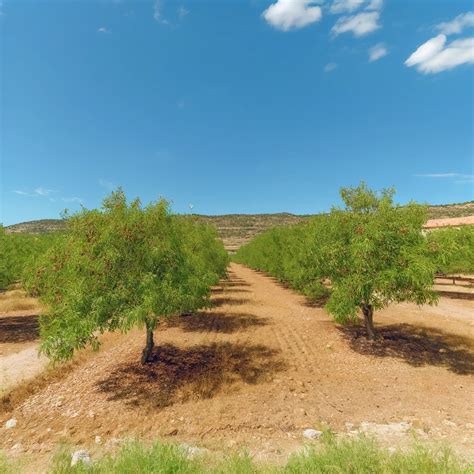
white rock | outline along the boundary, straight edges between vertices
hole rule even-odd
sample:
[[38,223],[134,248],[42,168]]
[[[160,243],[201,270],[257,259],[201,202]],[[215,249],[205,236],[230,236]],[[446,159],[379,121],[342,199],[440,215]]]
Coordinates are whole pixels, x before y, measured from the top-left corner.
[[15,427],[17,424],[17,420],[14,418],[10,419],[5,423],[5,425],[6,429],[10,429]]
[[101,444],[102,440],[101,436],[97,436],[99,435],[95,436],[95,443],[97,444]]
[[185,443],[181,443],[180,447],[184,452],[187,458],[189,459],[193,459],[199,456],[201,456],[208,453],[210,451],[204,448],[200,448],[196,446],[192,446]]
[[407,433],[412,427],[411,423],[402,421],[398,423],[380,424],[369,422],[363,422],[360,424],[359,431],[364,433],[368,433],[376,435],[402,435]]
[[445,426],[456,427],[457,425],[456,423],[450,420],[444,420],[443,423]]
[[303,431],[303,435],[305,438],[314,440],[319,439],[322,435],[323,433],[324,432],[313,429],[307,429]]
[[91,462],[89,454],[86,450],[78,450],[73,453],[71,459],[71,467],[75,466],[80,462],[84,464],[89,465]]

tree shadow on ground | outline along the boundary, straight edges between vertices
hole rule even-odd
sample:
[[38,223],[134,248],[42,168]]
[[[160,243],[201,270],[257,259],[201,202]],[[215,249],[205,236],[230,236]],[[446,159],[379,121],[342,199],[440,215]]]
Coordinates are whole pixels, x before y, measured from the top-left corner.
[[268,320],[251,314],[245,313],[209,312],[199,312],[190,315],[182,316],[168,323],[168,326],[177,327],[181,328],[184,332],[212,332],[228,334],[232,333],[252,327],[263,326],[268,324]]
[[38,315],[29,315],[27,316],[20,316],[0,317],[0,343],[23,343],[33,341],[39,338],[39,326]]
[[230,288],[237,287],[248,287],[252,286],[252,285],[244,280],[240,279],[228,279],[230,280],[225,280],[223,281],[223,285],[226,287],[232,287]]
[[441,296],[442,296],[453,299],[474,300],[474,293],[463,292],[449,291],[437,290],[436,292]]
[[215,307],[219,307],[225,305],[241,305],[246,304],[250,302],[250,300],[245,298],[235,298],[230,296],[228,297],[217,297],[212,299],[212,305]]
[[116,370],[98,384],[99,390],[109,394],[109,400],[122,400],[133,406],[149,406],[159,408],[194,399],[208,399],[237,383],[256,384],[270,380],[274,373],[284,370],[285,364],[276,356],[278,352],[261,345],[247,345],[222,342],[209,345],[199,345],[187,348],[181,348],[168,344],[155,348],[150,362],[144,365],[137,363],[124,365]]
[[306,297],[306,301],[302,304],[307,307],[316,308],[324,308],[328,301],[330,297],[330,295],[326,295],[318,298],[312,298]]
[[392,357],[401,359],[411,365],[418,367],[427,365],[442,366],[455,373],[463,375],[474,374],[474,352],[469,348],[473,346],[471,339],[447,333],[434,328],[425,328],[404,324],[396,324],[376,328],[380,338],[375,341],[369,341],[366,337],[366,330],[360,326],[342,326],[338,328],[349,343],[352,349],[361,354],[379,357]]

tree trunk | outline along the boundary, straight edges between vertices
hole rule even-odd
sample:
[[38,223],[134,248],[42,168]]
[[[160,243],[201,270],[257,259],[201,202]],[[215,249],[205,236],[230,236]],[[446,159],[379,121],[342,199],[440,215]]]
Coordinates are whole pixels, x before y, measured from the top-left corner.
[[366,304],[362,305],[362,311],[364,316],[365,324],[367,331],[368,339],[371,340],[375,340],[376,336],[374,327],[373,322],[373,307],[369,304]]
[[146,323],[146,345],[142,353],[141,363],[144,364],[148,362],[149,362],[152,351],[154,347],[154,342],[153,335],[154,327],[151,323],[147,322]]

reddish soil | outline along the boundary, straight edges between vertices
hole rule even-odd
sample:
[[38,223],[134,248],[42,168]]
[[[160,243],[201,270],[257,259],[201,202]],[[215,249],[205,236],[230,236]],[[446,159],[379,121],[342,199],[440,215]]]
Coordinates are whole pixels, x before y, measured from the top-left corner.
[[[377,326],[384,339],[374,343],[367,342],[360,327],[344,328],[335,325],[324,310],[307,304],[304,298],[281,286],[268,277],[236,264],[230,266],[230,279],[214,292],[212,309],[178,319],[157,331],[155,337],[157,344],[153,362],[141,367],[139,361],[145,335],[139,331],[116,337],[94,356],[88,358],[58,381],[51,383],[10,412],[0,415],[0,448],[9,452],[13,445],[20,443],[15,452],[31,452],[37,458],[48,456],[61,439],[96,450],[94,439],[98,435],[108,447],[124,437],[184,441],[219,450],[242,445],[263,457],[276,458],[283,456],[303,443],[302,430],[327,424],[337,432],[347,432],[346,423],[357,425],[363,421],[382,423],[410,421],[418,437],[435,440],[446,439],[468,458],[474,458],[474,302],[441,297],[440,306],[419,308],[409,304],[395,305],[375,315]],[[15,429],[6,430],[3,423],[13,416],[19,421]]]

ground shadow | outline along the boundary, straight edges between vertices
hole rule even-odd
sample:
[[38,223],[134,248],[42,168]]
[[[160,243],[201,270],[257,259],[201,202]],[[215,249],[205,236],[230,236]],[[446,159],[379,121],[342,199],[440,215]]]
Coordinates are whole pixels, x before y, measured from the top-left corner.
[[217,307],[225,305],[241,305],[246,304],[250,302],[250,300],[245,298],[221,297],[217,297],[212,299],[212,303],[214,307]]
[[303,302],[304,306],[314,308],[324,308],[328,301],[330,297],[330,295],[325,295],[318,298],[314,298],[312,299],[308,297],[306,297],[306,299],[304,303]]
[[180,317],[171,323],[172,326],[181,328],[184,332],[213,332],[229,334],[252,327],[263,326],[269,323],[266,318],[262,318],[246,313],[209,312],[200,312]]
[[29,315],[27,316],[20,316],[0,317],[0,343],[23,343],[35,340],[39,338],[39,326],[38,315]]
[[231,280],[227,280],[223,281],[223,285],[226,287],[231,287],[229,288],[238,287],[248,287],[252,286],[252,285],[244,280],[238,279],[229,279]]
[[474,300],[474,293],[463,292],[449,291],[437,290],[437,293],[441,296],[447,297],[453,299],[457,299]]
[[376,328],[380,339],[372,342],[367,340],[365,329],[360,326],[343,326],[339,328],[350,345],[352,349],[359,353],[379,357],[393,357],[401,359],[413,366],[421,366],[428,365],[443,366],[455,373],[464,375],[469,374],[474,374],[474,353],[469,349],[472,345],[472,340],[467,338],[443,332],[434,328],[423,328],[406,324],[396,324]]
[[271,379],[273,374],[284,369],[286,365],[276,356],[278,352],[261,345],[245,345],[222,342],[209,345],[199,345],[184,349],[171,345],[163,345],[155,349],[151,361],[143,366],[138,363],[125,365],[116,370],[98,384],[98,389],[108,394],[110,400],[122,400],[133,407],[146,405],[159,408],[193,399],[203,399],[210,398],[239,382],[250,384],[257,384]]

